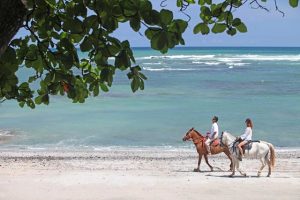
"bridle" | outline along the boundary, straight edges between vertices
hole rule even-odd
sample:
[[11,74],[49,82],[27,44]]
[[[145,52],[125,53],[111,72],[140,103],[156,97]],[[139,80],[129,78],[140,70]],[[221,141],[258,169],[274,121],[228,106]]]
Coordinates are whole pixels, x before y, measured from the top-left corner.
[[[199,134],[199,138],[197,138],[193,139],[193,138],[189,136],[189,138],[185,140],[191,141],[189,140],[192,140],[194,144],[198,144],[199,142],[198,141],[202,142],[206,139],[202,136],[202,138]],[[193,129],[195,128],[192,128],[187,132],[185,137],[187,137],[190,133],[192,131],[198,132],[195,130]]]

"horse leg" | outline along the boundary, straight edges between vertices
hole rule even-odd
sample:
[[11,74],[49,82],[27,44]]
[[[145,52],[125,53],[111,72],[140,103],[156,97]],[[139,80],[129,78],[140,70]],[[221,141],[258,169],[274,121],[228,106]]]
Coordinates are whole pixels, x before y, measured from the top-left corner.
[[268,168],[268,173],[267,177],[270,177],[271,173],[271,163],[269,159],[268,159],[266,155],[265,160],[266,164],[267,162]]
[[242,176],[246,176],[246,172],[245,174],[240,168],[239,162],[241,161],[237,160],[236,165],[237,170],[239,171]]
[[264,158],[260,158],[260,160],[262,164],[262,165],[259,171],[258,172],[257,176],[260,177],[261,175],[261,173],[265,166],[266,165],[264,160],[262,159]]
[[228,171],[232,171],[233,169],[233,160],[230,152],[228,149],[224,151],[224,152],[228,158],[229,158],[231,163],[230,164],[230,170]]
[[209,164],[207,154],[204,154],[205,160],[208,166],[210,167],[211,171],[213,171],[213,167]]
[[232,172],[229,176],[229,177],[233,177],[235,174],[235,169],[237,160],[234,156],[233,159],[232,165],[233,163],[232,168]]
[[194,170],[194,172],[201,172],[200,167],[202,156],[202,154],[199,154],[198,163],[197,169],[196,167]]

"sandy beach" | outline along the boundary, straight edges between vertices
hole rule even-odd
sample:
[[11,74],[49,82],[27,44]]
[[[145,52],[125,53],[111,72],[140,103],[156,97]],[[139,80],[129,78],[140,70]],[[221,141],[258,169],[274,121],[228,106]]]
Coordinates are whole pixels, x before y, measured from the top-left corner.
[[70,199],[74,200],[81,199],[87,200],[94,199],[109,199],[113,200],[134,199],[201,199],[205,198],[212,199],[235,199],[239,198],[246,199],[300,199],[300,149],[286,149],[276,150],[276,166],[271,177],[267,179],[267,169],[263,170],[262,177],[256,177],[260,164],[258,160],[244,160],[242,166],[247,173],[247,177],[242,177],[238,174],[233,178],[228,177],[229,162],[224,155],[211,156],[209,161],[215,168],[215,172],[210,172],[204,161],[201,166],[202,173],[192,171],[196,167],[197,155],[194,150],[184,149],[174,149],[170,150],[156,149],[117,149],[115,150],[81,151],[42,151],[24,150],[20,151],[2,150],[0,154],[0,200],[30,200],[41,199],[45,200],[62,199]]

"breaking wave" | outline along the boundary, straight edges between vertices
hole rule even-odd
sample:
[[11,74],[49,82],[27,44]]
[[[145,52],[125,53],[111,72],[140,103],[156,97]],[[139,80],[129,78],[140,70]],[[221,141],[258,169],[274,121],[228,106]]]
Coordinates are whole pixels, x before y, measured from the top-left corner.
[[295,62],[300,61],[300,54],[298,55],[267,55],[247,54],[237,55],[221,54],[217,54],[213,55],[210,54],[206,55],[170,55],[152,56],[138,57],[137,60],[161,59],[169,59],[174,60],[172,59],[183,60],[181,59],[187,60],[191,60],[195,61],[192,63],[194,63],[198,62],[202,64],[201,60],[210,61],[215,61],[213,62],[205,62],[203,61],[204,64],[209,64],[213,65],[219,62],[239,62],[247,60],[250,61],[288,61]]

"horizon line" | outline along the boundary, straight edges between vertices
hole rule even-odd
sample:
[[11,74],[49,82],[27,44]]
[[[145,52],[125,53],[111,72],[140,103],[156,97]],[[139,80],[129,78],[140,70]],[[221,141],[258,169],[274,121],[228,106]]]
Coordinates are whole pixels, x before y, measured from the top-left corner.
[[[177,46],[179,47],[175,47],[171,49],[180,48],[191,48],[189,47],[196,48],[203,48],[201,47],[208,48],[206,47],[213,48],[300,48],[300,46]],[[152,49],[151,46],[132,46],[132,48],[148,48]]]

